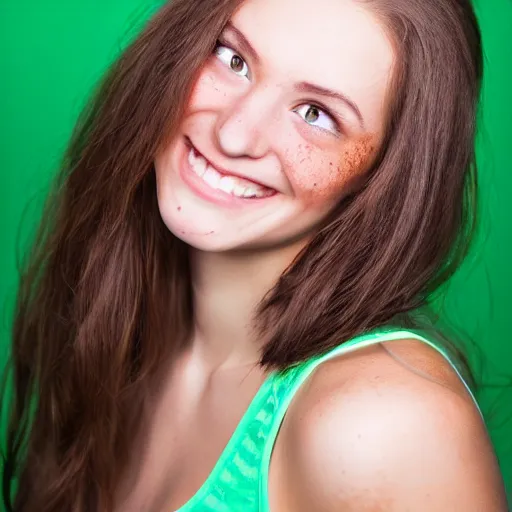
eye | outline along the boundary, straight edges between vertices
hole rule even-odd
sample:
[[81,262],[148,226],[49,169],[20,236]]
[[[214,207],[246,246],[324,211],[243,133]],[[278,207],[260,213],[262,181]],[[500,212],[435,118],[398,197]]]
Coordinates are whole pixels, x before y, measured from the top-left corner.
[[249,73],[249,69],[246,63],[242,57],[238,55],[235,51],[228,47],[218,43],[215,49],[215,55],[227,66],[236,74],[240,76],[248,78]]
[[331,132],[337,135],[341,132],[336,122],[332,116],[316,105],[308,104],[303,104],[293,111],[303,118],[305,122],[314,127],[322,130]]

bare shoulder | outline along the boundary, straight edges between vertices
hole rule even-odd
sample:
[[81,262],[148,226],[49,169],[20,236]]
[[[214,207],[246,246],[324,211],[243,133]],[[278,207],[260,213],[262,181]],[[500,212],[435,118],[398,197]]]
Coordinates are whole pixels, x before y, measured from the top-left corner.
[[379,511],[487,511],[505,512],[507,507],[497,462],[483,422],[473,400],[449,364],[436,351],[413,340],[404,340],[371,347],[335,359],[320,366],[300,390],[290,407],[277,440],[270,473],[270,498],[272,511]]

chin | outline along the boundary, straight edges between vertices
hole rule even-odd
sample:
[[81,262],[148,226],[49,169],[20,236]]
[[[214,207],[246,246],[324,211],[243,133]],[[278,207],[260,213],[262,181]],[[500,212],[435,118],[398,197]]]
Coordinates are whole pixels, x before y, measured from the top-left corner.
[[[225,252],[248,251],[264,251],[273,250],[290,244],[291,240],[278,237],[253,233],[249,236],[242,238],[239,233],[226,231],[226,226],[215,226],[211,224],[192,222],[188,222],[183,218],[176,218],[176,215],[166,215],[162,211],[162,219],[170,232],[189,246],[199,251],[217,253]],[[297,242],[294,238],[292,242]]]
[[191,247],[198,250],[208,252],[223,252],[237,249],[246,242],[226,232],[226,226],[219,226],[210,219],[204,217],[204,215],[191,215],[190,219],[186,214],[177,211],[177,207],[168,205],[160,208],[160,213],[164,223],[171,233]]
[[191,233],[174,233],[175,235],[190,247],[198,251],[216,253],[228,252],[237,248],[226,244],[224,241],[216,239],[213,237],[198,236]]

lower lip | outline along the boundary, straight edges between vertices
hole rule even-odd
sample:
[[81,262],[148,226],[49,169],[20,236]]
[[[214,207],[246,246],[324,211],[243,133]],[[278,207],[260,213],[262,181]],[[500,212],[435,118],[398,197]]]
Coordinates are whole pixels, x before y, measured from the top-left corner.
[[227,193],[221,190],[213,188],[194,172],[188,160],[191,147],[186,143],[184,143],[180,166],[180,175],[182,179],[186,184],[195,194],[203,199],[213,203],[225,206],[238,207],[242,206],[246,207],[249,205],[259,206],[274,198],[277,194],[261,198],[241,198]]

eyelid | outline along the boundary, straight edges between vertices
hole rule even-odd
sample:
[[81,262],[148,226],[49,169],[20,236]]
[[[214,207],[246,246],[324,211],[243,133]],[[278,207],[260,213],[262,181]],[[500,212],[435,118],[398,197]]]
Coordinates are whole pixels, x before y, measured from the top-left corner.
[[224,46],[231,47],[234,45],[225,39],[223,34],[221,34],[218,38],[216,42],[216,45],[220,45]]
[[247,63],[247,59],[243,56],[243,52],[239,50],[234,42],[231,42],[223,38],[222,34],[217,40],[216,43],[216,47],[218,46],[222,46],[227,48],[231,50],[237,54],[239,56]]

